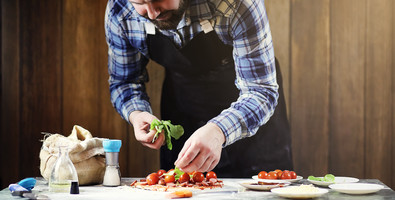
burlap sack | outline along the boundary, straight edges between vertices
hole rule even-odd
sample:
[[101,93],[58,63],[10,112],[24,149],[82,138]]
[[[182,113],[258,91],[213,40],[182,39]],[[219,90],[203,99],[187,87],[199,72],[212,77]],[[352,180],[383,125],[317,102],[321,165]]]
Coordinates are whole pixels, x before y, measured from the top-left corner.
[[59,146],[68,146],[69,150],[69,156],[77,171],[78,175],[79,184],[82,185],[101,184],[102,183],[105,170],[105,163],[104,150],[102,144],[102,138],[94,138],[89,131],[77,125],[73,127],[72,133],[68,137],[58,134],[51,134],[43,140],[43,144],[40,153],[40,171],[42,176],[47,180],[49,180],[53,166],[58,158]]

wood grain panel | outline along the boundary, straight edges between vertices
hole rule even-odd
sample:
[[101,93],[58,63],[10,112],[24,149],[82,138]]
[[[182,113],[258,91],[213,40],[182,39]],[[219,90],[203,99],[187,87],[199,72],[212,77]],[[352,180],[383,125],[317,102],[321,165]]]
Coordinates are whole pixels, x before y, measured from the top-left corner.
[[364,177],[364,152],[365,148],[364,144],[365,140],[364,133],[364,107],[365,103],[364,94],[365,82],[364,77],[365,73],[366,19],[366,0],[331,0],[331,78],[330,103],[331,107],[330,134],[330,148],[329,172],[338,175],[360,177]]
[[288,118],[289,120],[290,102],[290,75],[290,38],[290,6],[291,2],[288,0],[266,0],[265,3],[271,30],[275,55],[279,61],[281,67],[281,71],[283,79],[283,83],[284,95],[286,103],[287,109]]
[[[141,176],[145,177],[149,173],[158,170],[160,166],[159,157],[159,151],[151,149],[142,145],[138,142],[136,140],[134,136],[133,128],[131,127],[129,132],[130,136],[129,142],[130,146],[129,151],[129,167],[133,176]],[[164,71],[163,67],[153,61],[150,61],[147,66],[150,81],[146,84],[147,92],[150,99],[151,106],[154,115],[160,119],[160,101],[162,90],[162,85],[164,78]]]
[[20,1],[20,13],[24,13],[20,17],[21,38],[20,45],[20,58],[21,62],[20,81],[20,117],[19,121],[20,129],[20,146],[23,147],[19,153],[20,165],[20,178],[24,177],[39,176],[39,152],[42,144],[39,140],[43,139],[42,131],[53,132],[58,132],[61,128],[61,116],[62,111],[61,104],[61,85],[62,81],[61,72],[61,40],[60,36],[61,24],[61,3],[58,1],[46,0],[34,0],[30,1]]
[[103,28],[98,27],[96,22],[102,14],[98,9],[98,4],[96,0],[65,0],[63,3],[63,26],[64,28],[62,33],[63,49],[63,98],[64,120],[63,124],[64,130],[64,134],[68,135],[72,129],[73,125],[79,125],[89,130],[96,137],[99,132],[99,121],[100,111],[99,78],[100,66],[103,66],[103,63],[99,63],[100,55],[97,48],[98,42],[101,38],[99,36],[99,32],[103,32]]
[[120,168],[122,176],[130,176],[129,169],[127,165],[129,156],[128,155],[128,133],[127,135],[128,126],[127,122],[123,120],[112,105],[111,103],[110,96],[108,80],[109,76],[107,68],[107,53],[108,47],[106,43],[105,37],[104,26],[104,16],[107,3],[107,0],[99,0],[101,1],[96,1],[98,5],[97,6],[97,14],[95,14],[95,31],[97,36],[94,49],[96,49],[98,54],[97,61],[97,68],[99,72],[99,87],[96,89],[100,97],[98,104],[100,112],[98,113],[99,117],[99,131],[97,134],[98,137],[114,139],[118,139],[122,140],[122,145],[119,156],[119,160]]
[[366,172],[366,178],[376,178],[387,184],[391,184],[391,175],[394,168],[391,161],[388,157],[387,152],[392,152],[392,114],[393,110],[391,110],[392,102],[391,88],[392,78],[392,43],[387,41],[392,35],[392,27],[394,23],[391,19],[393,11],[391,7],[392,0],[367,0],[367,14],[369,17],[367,23],[367,40],[366,53],[367,57],[366,86]]
[[295,170],[301,175],[306,176],[313,174],[317,175],[326,173],[328,168],[328,125],[329,115],[328,111],[329,103],[329,20],[329,0],[315,1],[317,0],[293,0],[291,6],[291,72],[292,76],[291,81],[291,123],[293,140],[292,144],[293,146]]
[[[394,113],[395,107],[395,24],[394,26],[395,20],[395,15],[393,12],[392,15],[392,62],[392,109],[392,141],[395,141],[395,111]],[[395,145],[393,142],[392,145],[392,168],[395,168]],[[395,189],[395,173],[393,170],[392,173],[392,182],[391,187],[394,191]],[[395,2],[392,2],[392,10],[395,10]]]
[[[18,119],[20,114],[19,103],[19,86],[20,88],[19,75],[20,71],[19,48],[20,43],[19,36],[19,22],[18,13],[19,7],[18,0],[13,1],[1,1],[1,71],[0,75],[1,81],[1,126],[0,143],[1,147],[0,154],[0,160],[3,162],[7,161],[7,168],[4,164],[0,166],[0,184],[1,188],[5,188],[11,182],[16,182],[19,177],[19,158],[14,155],[19,155],[20,148],[23,152],[23,148],[19,146],[19,132],[20,128]],[[13,150],[12,154],[5,150]]]
[[[394,113],[395,107],[395,24],[394,26],[395,20],[395,15],[393,12],[392,22],[393,20],[392,27],[392,44],[393,42],[392,49],[392,93],[392,112],[392,141],[395,141],[395,111]],[[395,168],[395,145],[393,142],[392,145],[392,168]],[[391,187],[394,191],[395,189],[395,173],[393,169],[392,174],[392,182]],[[392,5],[393,10],[395,10],[395,3],[393,0]]]

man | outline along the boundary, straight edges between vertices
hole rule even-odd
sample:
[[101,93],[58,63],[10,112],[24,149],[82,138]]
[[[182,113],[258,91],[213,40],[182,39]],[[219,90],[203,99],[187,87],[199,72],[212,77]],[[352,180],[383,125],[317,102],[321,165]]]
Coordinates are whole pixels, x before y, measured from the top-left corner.
[[[284,100],[280,96],[279,105],[274,113],[279,97],[274,54],[270,30],[263,1],[257,0],[109,0],[105,19],[106,37],[109,48],[109,66],[111,99],[114,106],[124,119],[133,125],[136,139],[146,146],[155,149],[161,149],[161,168],[168,169],[178,167],[186,172],[214,170],[220,177],[250,177],[262,170],[292,169],[292,163],[289,128],[286,117]],[[158,117],[153,116],[144,84],[149,80],[145,66],[150,58],[165,67],[166,74],[163,87],[161,106],[161,118],[183,126],[186,132],[179,140],[173,141],[173,150],[169,151],[165,147],[161,147],[164,141],[163,133],[152,143],[155,131],[149,131],[149,124]]]

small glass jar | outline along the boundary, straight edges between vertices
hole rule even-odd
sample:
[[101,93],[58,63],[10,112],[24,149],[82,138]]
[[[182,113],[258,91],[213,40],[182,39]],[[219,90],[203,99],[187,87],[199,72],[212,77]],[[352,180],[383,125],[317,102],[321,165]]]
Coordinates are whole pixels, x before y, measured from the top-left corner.
[[66,193],[70,192],[71,185],[76,183],[78,184],[78,175],[73,163],[72,162],[69,157],[69,154],[67,146],[60,146],[59,149],[59,155],[52,169],[50,178],[49,179],[49,190],[52,192],[66,192]]

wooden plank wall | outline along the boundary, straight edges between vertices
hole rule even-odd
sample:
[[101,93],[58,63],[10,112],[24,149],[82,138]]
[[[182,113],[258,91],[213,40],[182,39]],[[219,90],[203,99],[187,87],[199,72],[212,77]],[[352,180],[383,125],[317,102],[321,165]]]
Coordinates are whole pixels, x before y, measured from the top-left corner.
[[[393,25],[392,28],[392,37],[391,35],[393,45],[392,46],[392,93],[392,137],[391,141],[395,141],[395,113],[393,112],[395,108],[395,71],[394,67],[395,63],[395,25]],[[391,156],[392,164],[392,168],[394,168],[395,166],[395,146],[392,142],[392,158]],[[395,186],[395,175],[393,171],[392,174],[392,187],[394,190]],[[394,24],[395,22],[395,14],[393,14],[392,21]],[[394,11],[395,9],[395,4],[394,1],[392,7]]]
[[[104,34],[104,14],[107,0],[69,0],[59,1],[45,0],[23,1],[12,1],[2,0],[1,4],[2,36],[1,113],[1,150],[0,154],[1,164],[0,186],[4,187],[10,183],[29,176],[39,176],[39,153],[43,136],[40,132],[60,133],[64,135],[70,134],[74,125],[80,125],[90,131],[95,137],[122,139],[123,143],[120,155],[121,174],[127,176],[143,176],[147,173],[157,169],[159,165],[159,155],[157,151],[149,150],[135,141],[132,129],[119,115],[111,105],[108,87],[107,58],[107,47]],[[148,92],[152,93],[155,111],[159,111],[160,82],[154,82],[148,87]],[[154,69],[150,63],[151,77],[155,80],[161,80],[155,74],[164,74],[160,69]]]
[[[284,89],[292,132],[295,170],[303,176],[314,175],[318,176],[330,173],[337,175],[379,179],[395,189],[395,144],[395,114],[395,14],[395,2],[391,0],[265,0],[270,22],[276,56],[280,62],[284,79]],[[2,188],[25,177],[40,175],[38,154],[41,146],[42,131],[68,135],[75,124],[81,125],[98,137],[123,139],[120,157],[121,172],[123,176],[143,176],[159,168],[158,152],[144,147],[135,140],[132,127],[123,120],[111,105],[107,79],[107,47],[104,36],[104,12],[107,0],[48,0],[16,1],[1,0],[1,87],[0,184]],[[159,116],[159,102],[164,71],[156,63],[150,61],[148,69],[151,80],[147,87],[155,115]]]
[[[304,176],[313,175],[319,176],[328,173],[339,175],[363,178],[377,178],[394,189],[395,183],[395,174],[393,170],[395,166],[395,144],[394,112],[395,104],[395,89],[394,78],[395,68],[394,54],[395,18],[393,12],[395,2],[390,0],[319,0],[296,0],[288,1],[266,0],[266,4],[272,31],[276,55],[280,60],[283,72],[289,79],[288,85],[284,85],[285,90],[289,117],[293,136],[293,147],[295,170]],[[289,40],[283,37],[289,32]]]
[[[364,91],[365,85],[364,81],[365,69],[365,60],[366,32],[361,30],[366,30],[366,1],[345,1],[339,0],[331,2],[332,11],[337,10],[331,13],[331,72],[332,76],[331,80],[330,101],[331,118],[330,125],[330,147],[329,169],[335,173],[342,175],[346,173],[350,176],[361,177],[364,173],[364,155],[364,143],[365,139],[364,128],[364,119],[365,109]],[[344,164],[355,170],[350,171],[344,168]],[[354,155],[352,160],[349,155]],[[354,112],[343,112],[349,110]]]

